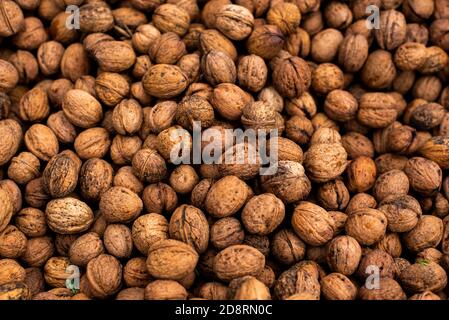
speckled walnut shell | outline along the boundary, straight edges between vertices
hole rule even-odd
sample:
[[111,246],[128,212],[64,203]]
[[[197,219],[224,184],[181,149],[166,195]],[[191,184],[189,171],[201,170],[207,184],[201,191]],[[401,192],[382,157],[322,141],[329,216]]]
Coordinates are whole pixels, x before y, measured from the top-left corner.
[[108,190],[112,186],[113,174],[113,169],[109,163],[101,159],[95,158],[86,161],[83,165],[80,172],[79,179],[80,186],[81,192],[84,198],[92,200],[100,200],[102,194]]
[[327,182],[319,186],[317,194],[317,197],[319,204],[328,210],[344,210],[348,204],[350,197],[349,192],[346,186],[342,180],[338,179],[336,180]]
[[421,207],[418,201],[414,198],[408,195],[394,195],[394,194],[385,198],[379,205],[378,209],[384,213],[387,218],[388,222],[388,230],[395,232],[405,232],[409,231],[415,227],[422,213]]
[[130,68],[134,63],[136,59],[135,53],[131,45],[124,41],[102,41],[100,45],[96,46],[92,51],[92,54],[101,69],[107,72],[121,72],[126,70]]
[[112,187],[102,195],[100,200],[99,207],[102,214],[107,221],[112,223],[123,222],[121,223],[129,222],[133,220],[139,215],[143,208],[143,203],[141,199],[135,193],[128,189],[123,187]]
[[253,31],[247,41],[247,48],[249,53],[257,55],[265,59],[271,59],[275,57],[283,47],[285,40],[285,38],[281,31],[277,26],[273,25],[263,25],[255,27]]
[[399,279],[401,283],[405,289],[415,293],[426,291],[432,291],[436,292],[442,290],[446,286],[447,282],[447,277],[446,273],[443,268],[434,262],[430,262],[426,260],[422,260],[417,263],[411,265],[401,272]]
[[54,231],[61,234],[74,234],[88,229],[92,223],[94,217],[91,208],[85,203],[77,199],[69,197],[52,200],[48,203],[45,212],[47,220],[48,226]]
[[[158,103],[149,111],[148,116],[148,125],[152,132],[159,133],[164,130],[168,128],[173,124],[177,108],[177,102],[169,100],[167,101],[163,101]],[[145,125],[145,118],[144,123],[142,127],[146,126]]]
[[270,193],[259,195],[254,197],[249,200],[242,211],[242,221],[246,229],[251,233],[261,235],[267,235],[274,231],[283,221],[285,214],[285,207],[282,201],[274,195]]
[[112,118],[114,128],[116,132],[122,135],[131,135],[139,131],[143,121],[143,113],[142,108],[136,100],[132,99],[124,99],[114,108]]
[[244,56],[239,60],[237,69],[238,73],[237,73],[239,84],[253,92],[257,92],[263,89],[267,81],[268,69],[263,59],[258,56],[253,54],[253,55]]
[[375,266],[379,268],[379,273],[380,277],[384,277],[395,278],[398,274],[397,267],[393,258],[389,254],[384,251],[380,250],[372,250],[363,256],[360,262],[358,269],[358,276],[364,279],[368,278],[372,273],[372,266]]
[[283,229],[275,234],[271,242],[271,251],[274,257],[280,262],[284,264],[289,265],[298,262],[304,258],[306,250],[306,244],[295,234],[293,230],[289,229]]
[[7,191],[2,188],[0,188],[0,205],[1,203],[0,210],[0,232],[4,230],[6,228],[10,221],[12,217],[14,212],[13,209],[13,204]]
[[23,95],[20,100],[19,109],[19,113],[22,120],[27,121],[41,121],[48,117],[50,110],[47,94],[45,90],[39,87],[35,87]]
[[125,77],[117,73],[103,72],[95,79],[95,91],[98,97],[105,105],[110,106],[114,106],[120,102],[129,93],[130,87]]
[[314,181],[319,182],[326,182],[335,179],[343,173],[347,165],[347,155],[346,151],[341,144],[336,143],[330,144],[325,144],[321,143],[319,144],[313,144],[305,154],[304,165],[309,178]]
[[210,242],[216,249],[221,250],[233,245],[242,244],[245,237],[245,233],[241,223],[239,220],[233,217],[226,217],[224,218],[218,219],[215,223],[211,225],[210,230]]
[[386,127],[395,121],[397,116],[397,111],[395,107],[396,102],[393,96],[386,93],[373,92],[363,94],[359,101],[359,108],[357,116],[358,121],[362,124],[369,127],[374,128],[382,128]]
[[315,262],[306,260],[296,264],[281,274],[274,285],[274,293],[277,298],[284,300],[295,294],[307,294],[311,299],[318,300],[320,296],[319,267]]
[[103,243],[98,234],[94,232],[90,232],[81,236],[74,241],[70,247],[69,254],[70,262],[78,266],[82,267],[86,266],[89,261],[103,253],[104,251]]
[[400,195],[406,195],[409,190],[409,180],[406,174],[401,170],[394,169],[386,172],[380,175],[377,179],[373,189],[373,193],[377,200],[381,201],[387,197],[395,194]]
[[231,57],[222,51],[212,50],[202,56],[201,61],[201,69],[204,74],[204,76],[211,85],[217,85],[221,83],[235,83],[237,75],[236,67]]
[[133,242],[137,249],[143,254],[147,257],[149,247],[158,241],[163,240],[168,238],[168,232],[169,226],[167,221],[165,217],[159,214],[154,213],[150,213],[139,217],[134,221],[132,228],[132,232]]
[[244,180],[248,180],[257,176],[260,172],[262,159],[255,145],[247,142],[240,142],[229,147],[219,156],[217,165],[218,173],[222,176],[227,176],[232,175]]
[[63,111],[59,111],[52,114],[48,117],[47,122],[47,126],[53,131],[57,138],[61,143],[73,143],[77,135],[76,130],[72,123],[68,120]]
[[54,198],[61,198],[67,196],[75,190],[78,182],[78,167],[74,160],[67,155],[63,154],[60,154],[55,156],[49,161],[42,174],[43,184],[45,192]]
[[33,267],[39,267],[43,266],[48,259],[53,256],[54,250],[54,246],[52,238],[47,236],[43,237],[37,237],[28,239],[27,243],[27,247],[25,252],[21,258],[28,266]]
[[430,139],[423,144],[419,151],[424,157],[431,160],[435,162],[443,169],[449,169],[449,138],[444,136],[435,136]]
[[201,210],[191,205],[181,205],[172,214],[169,225],[169,230],[170,238],[184,242],[190,245],[200,254],[206,251],[209,240],[209,225],[205,216]]
[[19,281],[24,281],[26,276],[26,274],[25,270],[19,263],[12,259],[0,259],[0,285],[2,285],[10,282]]
[[40,173],[40,164],[39,160],[36,156],[29,152],[21,152],[15,157],[11,158],[11,163],[8,168],[8,177],[14,181],[19,184],[25,184],[32,180],[32,179],[37,178]]
[[253,196],[253,193],[250,187],[242,180],[234,176],[226,176],[213,184],[206,196],[205,205],[206,211],[214,217],[218,218],[230,216],[234,214],[243,207],[247,200]]
[[195,268],[199,257],[197,252],[190,246],[180,241],[169,239],[158,241],[151,245],[148,252],[147,265],[148,272],[154,277],[160,279],[179,280],[190,274]]
[[216,275],[223,281],[230,281],[236,278],[244,276],[257,276],[263,269],[265,265],[265,258],[263,254],[255,248],[245,245],[233,245],[219,252],[214,260],[213,268]]
[[348,219],[346,223],[346,230],[347,234],[355,238],[360,244],[367,245],[371,245],[375,243],[381,239],[385,235],[387,224],[387,219],[384,213],[378,210],[369,208],[363,208],[355,211],[348,215]]
[[185,90],[188,84],[188,79],[187,77],[178,66],[163,64],[158,64],[151,67],[142,79],[142,84],[145,91],[152,96],[160,98],[168,99],[174,97],[178,95]]
[[122,267],[119,261],[113,256],[106,254],[102,254],[97,257],[89,261],[86,270],[87,279],[90,291],[93,296],[100,299],[104,299],[116,293],[120,288],[122,277]]
[[305,173],[304,168],[300,163],[289,161],[279,161],[276,174],[272,175],[265,175],[261,176],[262,187],[266,192],[270,192],[274,194],[283,201],[287,203],[293,203],[297,201],[306,199],[311,190],[311,184]]
[[430,215],[422,215],[418,221],[415,227],[408,232],[404,234],[403,239],[405,244],[408,249],[414,252],[418,252],[424,249],[428,248],[435,247],[441,242],[443,235],[443,223],[441,219],[437,217]]
[[176,207],[178,200],[176,192],[174,192],[173,188],[168,185],[164,183],[157,183],[155,184],[151,184],[143,190],[142,198],[145,208],[148,212],[152,212],[161,214],[164,212],[172,212]]

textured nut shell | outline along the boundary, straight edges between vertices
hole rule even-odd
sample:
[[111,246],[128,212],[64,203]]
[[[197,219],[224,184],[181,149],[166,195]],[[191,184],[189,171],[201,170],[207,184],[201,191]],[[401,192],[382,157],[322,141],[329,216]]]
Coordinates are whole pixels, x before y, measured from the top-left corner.
[[24,138],[24,141],[27,149],[40,159],[45,161],[49,161],[52,157],[58,153],[59,149],[59,144],[57,138],[53,132],[50,128],[44,125],[40,124],[35,124],[26,131]]
[[48,163],[42,174],[42,180],[46,193],[55,198],[59,198],[64,197],[68,195],[74,191],[77,185],[78,181],[78,169],[77,165],[74,160],[68,156],[61,154],[53,157]]
[[107,221],[113,223],[121,222],[124,223],[129,222],[133,220],[139,215],[143,208],[143,203],[139,196],[133,192],[129,189],[122,187],[112,187],[102,195],[100,200],[99,207],[102,214]]
[[206,197],[205,204],[206,210],[213,216],[218,218],[230,216],[236,213],[246,202],[253,194],[252,190],[245,182],[234,176],[226,176],[212,185]]
[[378,209],[384,213],[387,218],[388,222],[388,230],[395,232],[405,232],[409,231],[416,226],[422,213],[421,207],[418,201],[414,198],[408,195],[390,195],[383,200],[379,205]]
[[163,158],[154,150],[148,148],[139,150],[133,157],[132,162],[133,171],[136,175],[140,179],[147,182],[152,183],[158,182],[165,178],[167,174],[167,169],[166,164]]
[[305,154],[304,165],[310,179],[317,182],[326,182],[335,179],[343,173],[347,165],[347,155],[346,151],[341,144],[334,143],[332,144],[313,144]]
[[188,295],[186,289],[180,284],[176,281],[170,280],[156,280],[148,284],[145,288],[145,300],[186,300]]
[[102,119],[103,113],[102,108],[99,102],[91,95],[87,92],[82,90],[76,89],[72,89],[67,92],[64,98],[62,106],[63,111],[68,120],[73,124],[80,127],[85,128],[93,127],[96,124]]
[[342,274],[348,276],[352,274],[356,271],[360,261],[362,254],[362,249],[360,245],[357,240],[349,236],[338,236],[331,241],[327,247],[327,262],[331,270]]
[[5,189],[1,188],[0,189],[0,232],[4,230],[6,228],[10,221],[13,215],[13,204],[9,195]]
[[209,241],[209,225],[206,217],[200,209],[190,205],[180,205],[173,213],[170,219],[169,228],[170,238],[177,240],[182,241],[192,246],[200,254],[206,251]]
[[338,273],[333,273],[328,275],[321,280],[321,290],[324,297],[328,300],[353,300],[356,298],[357,290],[356,286],[352,283],[350,279],[343,275]]
[[104,251],[103,243],[99,236],[96,232],[90,232],[81,236],[74,241],[70,247],[69,254],[70,262],[78,266],[83,267],[87,265],[89,261],[103,253]]
[[155,97],[168,99],[176,96],[183,92],[187,86],[188,82],[187,76],[185,75],[179,67],[172,65],[162,64],[158,64],[151,67],[142,79],[142,83],[143,87],[147,93]]
[[387,219],[385,215],[381,211],[374,209],[369,208],[365,208],[354,211],[350,214],[346,223],[346,230],[347,234],[353,237],[360,243],[364,245],[370,245],[375,243],[381,239],[384,235],[386,231],[387,223]]
[[94,297],[103,299],[116,293],[120,287],[122,275],[122,267],[119,261],[111,255],[102,254],[97,257],[89,261],[86,270],[87,279],[90,290]]
[[295,207],[291,222],[294,230],[300,238],[308,244],[315,246],[323,245],[332,239],[335,225],[333,219],[326,210],[312,203],[304,201]]
[[227,248],[218,253],[214,260],[213,269],[216,275],[223,281],[229,281],[242,276],[257,276],[263,269],[265,265],[265,258],[263,254],[255,248],[245,245],[235,245]]
[[61,234],[75,234],[87,230],[93,222],[93,213],[90,207],[83,202],[77,199],[69,197],[52,200],[47,204],[45,213],[46,215],[48,226],[54,231]]
[[147,265],[148,272],[154,277],[161,279],[179,280],[190,274],[195,268],[199,258],[198,253],[190,246],[180,241],[169,239],[161,240],[151,245],[148,252]]
[[2,166],[8,162],[16,153],[20,145],[22,138],[22,130],[20,126],[16,121],[11,119],[9,119],[0,121],[0,134],[3,138],[0,141],[0,166]]
[[139,251],[146,256],[148,252],[149,247],[160,240],[168,239],[168,232],[169,226],[167,221],[165,217],[159,214],[154,213],[150,213],[139,217],[134,221],[132,228],[132,235],[134,244]]
[[416,293],[426,291],[432,291],[436,292],[442,290],[446,286],[447,282],[447,277],[446,273],[442,267],[437,264],[433,262],[425,262],[423,263],[416,263],[411,265],[401,272],[400,277],[401,284],[408,290]]
[[126,225],[120,224],[109,224],[106,229],[104,233],[103,238],[104,245],[108,253],[118,258],[130,258],[133,248],[133,243],[132,238],[131,231]]
[[242,221],[246,228],[250,233],[262,235],[267,235],[274,231],[282,222],[285,216],[285,207],[282,201],[272,194],[268,193],[252,197],[247,203],[242,211]]

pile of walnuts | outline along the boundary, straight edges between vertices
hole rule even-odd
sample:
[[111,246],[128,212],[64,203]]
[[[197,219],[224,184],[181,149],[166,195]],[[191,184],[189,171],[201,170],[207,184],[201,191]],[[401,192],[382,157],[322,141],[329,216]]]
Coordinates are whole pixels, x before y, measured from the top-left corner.
[[[445,0],[197,0],[0,0],[0,299],[120,299],[206,299],[373,300],[390,299],[437,300],[447,298],[449,261],[449,2]],[[278,135],[269,135],[268,151],[277,153],[277,171],[261,175],[262,159],[240,163],[222,161],[243,151],[247,155],[262,145],[218,139],[201,141],[200,149],[218,145],[215,164],[180,164],[173,160],[173,151],[182,140],[188,161],[194,151],[193,130],[198,121],[204,137],[231,129],[278,131]]]

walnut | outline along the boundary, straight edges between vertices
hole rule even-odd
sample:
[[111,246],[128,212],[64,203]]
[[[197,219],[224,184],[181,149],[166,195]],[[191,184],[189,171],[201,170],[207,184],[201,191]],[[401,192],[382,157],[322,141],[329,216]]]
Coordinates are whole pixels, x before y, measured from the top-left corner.
[[370,286],[369,288],[365,285],[361,287],[359,291],[359,295],[360,299],[365,300],[405,300],[406,296],[403,290],[399,284],[394,280],[390,278],[380,278],[378,286],[373,288]]
[[10,119],[0,120],[0,135],[5,138],[0,140],[0,166],[6,164],[16,153],[19,147],[20,143],[22,139],[22,130],[18,122],[14,120]]
[[113,256],[106,254],[100,254],[98,257],[91,259],[87,265],[86,272],[89,288],[93,296],[97,298],[104,299],[116,293],[120,289],[122,274],[122,267],[119,261]]
[[391,195],[406,195],[409,190],[409,180],[406,175],[403,171],[394,169],[386,172],[380,175],[377,179],[373,189],[373,192],[377,200],[380,201]]
[[147,285],[145,288],[145,300],[187,300],[187,291],[182,285],[175,281],[171,280],[155,280]]
[[421,260],[416,263],[411,265],[401,272],[400,277],[401,284],[405,287],[404,288],[414,293],[417,293],[425,291],[440,291],[446,286],[447,282],[447,277],[446,273],[442,267],[435,263],[425,260]]
[[277,26],[273,25],[264,25],[262,26],[255,27],[253,31],[247,41],[247,48],[249,53],[257,55],[265,59],[272,59],[277,55],[284,45],[285,39],[281,31]]
[[339,273],[331,273],[322,279],[320,283],[323,296],[328,300],[355,300],[357,292],[357,288],[351,281],[351,280],[344,275]]
[[372,274],[372,266],[378,267],[380,272],[379,275],[381,277],[385,277],[394,278],[398,275],[397,271],[397,267],[395,263],[393,258],[389,254],[384,251],[380,250],[373,250],[364,255],[360,262],[358,269],[358,275],[363,279],[365,279]]
[[263,59],[256,55],[252,54],[247,56],[242,57],[239,61],[237,69],[237,73],[239,84],[253,92],[257,92],[261,91],[264,87],[266,83],[267,79],[268,69]]
[[112,187],[107,191],[103,193],[100,200],[99,207],[101,212],[104,217],[108,222],[114,223],[123,222],[121,223],[129,222],[135,219],[141,212],[143,208],[143,203],[141,199],[135,193],[128,189],[123,187]]
[[225,34],[229,38],[233,40],[243,40],[251,34],[253,28],[254,22],[254,18],[251,12],[246,8],[239,5],[230,4],[219,7],[215,15],[215,24],[216,28]]
[[71,275],[66,271],[70,263],[69,259],[65,257],[51,257],[46,263],[44,267],[44,277],[45,281],[49,286],[54,287],[61,288],[65,288],[66,284],[66,279]]
[[47,231],[47,227],[45,215],[41,210],[34,208],[29,207],[21,210],[15,215],[15,224],[26,236],[31,237],[37,237],[45,235]]
[[125,284],[129,287],[138,287],[143,288],[151,281],[151,277],[148,273],[146,266],[146,262],[144,257],[137,257],[129,259],[123,270],[123,276]]
[[45,212],[48,225],[52,230],[61,234],[72,234],[87,230],[93,222],[93,213],[90,207],[85,203],[77,199],[69,197],[56,199],[50,201],[47,206]]
[[201,68],[203,72],[205,77],[209,83],[215,86],[221,83],[235,83],[237,75],[236,67],[231,57],[222,51],[215,50],[211,50],[201,57]]
[[[223,117],[229,120],[238,120],[242,116],[242,112],[245,106],[253,100],[251,95],[244,91],[236,85],[229,83],[221,83],[214,88],[210,101],[210,103],[217,112]],[[245,77],[250,76],[245,73]],[[242,82],[242,81],[239,77],[239,81]]]
[[27,239],[24,233],[19,230],[16,226],[12,225],[8,225],[0,234],[0,256],[13,259],[18,258],[24,254],[26,250]]
[[272,252],[275,258],[282,263],[288,265],[298,262],[304,258],[305,254],[306,245],[292,230],[288,229],[283,229],[275,234],[272,243]]
[[242,221],[245,227],[250,233],[262,235],[266,235],[274,231],[283,221],[285,214],[285,207],[282,201],[274,195],[269,193],[259,195],[252,198],[247,202],[242,212]]
[[90,232],[81,236],[74,241],[70,247],[69,254],[70,262],[78,266],[83,267],[87,265],[89,261],[103,253],[104,251],[103,243],[98,234],[94,232]]
[[271,300],[271,295],[269,290],[267,286],[263,283],[254,277],[250,276],[246,276],[244,277],[235,279],[230,282],[228,296],[233,300]]
[[21,258],[28,266],[33,267],[39,267],[43,266],[48,259],[53,256],[54,252],[54,244],[52,238],[47,236],[42,237],[37,237],[28,239],[27,243],[27,247],[25,252]]
[[428,215],[422,215],[419,219],[415,227],[408,232],[404,234],[403,239],[405,244],[409,250],[416,252],[420,251],[424,249],[432,247],[436,247],[441,241],[443,236],[443,224],[441,219],[437,217]]
[[165,217],[159,214],[153,213],[149,213],[151,214],[146,214],[139,217],[134,221],[132,228],[132,234],[133,242],[137,249],[144,255],[148,255],[148,251],[149,247],[160,240],[163,240],[168,238],[169,225]]
[[161,98],[168,99],[176,96],[183,92],[187,86],[188,82],[187,77],[178,66],[163,64],[156,64],[149,69],[142,79],[142,84],[145,91],[149,94],[156,97]]
[[397,116],[397,112],[395,108],[396,102],[392,96],[385,93],[376,92],[364,93],[359,101],[359,108],[357,118],[362,124],[374,128],[382,128],[386,127],[395,121]]
[[350,199],[349,191],[343,181],[339,179],[327,182],[319,186],[317,194],[317,198],[319,202],[325,209],[330,210],[344,210],[348,204]]
[[387,223],[387,219],[384,213],[378,210],[369,208],[363,208],[355,211],[349,214],[345,229],[346,229],[347,234],[353,237],[360,243],[364,245],[370,245],[375,243],[381,239],[384,235],[386,231]]
[[169,239],[158,241],[149,247],[147,262],[148,273],[154,277],[159,279],[178,280],[182,279],[193,271],[198,261],[198,253],[190,246],[180,241]]
[[332,271],[340,273],[347,276],[352,275],[356,271],[360,261],[362,254],[362,250],[357,240],[350,236],[339,236],[332,239],[332,240],[327,247],[327,262],[329,266]]
[[393,195],[388,196],[380,202],[378,209],[384,213],[387,218],[388,222],[388,230],[395,232],[406,232],[412,230],[417,224],[422,213],[421,207],[418,201],[414,198],[408,195],[403,194]]
[[190,205],[181,205],[172,214],[169,225],[169,233],[171,238],[173,239],[182,241],[192,246],[200,254],[205,252],[207,248],[209,240],[209,225],[203,212],[199,209]]
[[285,97],[292,98],[297,97],[304,93],[310,87],[312,80],[311,70],[305,61],[298,57],[291,57],[281,61],[280,63],[276,65],[273,71],[273,80],[276,90]]
[[347,165],[347,155],[346,151],[340,143],[319,143],[317,144],[312,144],[311,146],[305,154],[304,165],[310,179],[317,182],[326,182],[335,179],[343,173]]
[[425,196],[429,196],[434,194],[438,192],[441,186],[442,182],[442,173],[441,169],[436,162],[431,160],[420,157],[414,157],[409,159],[405,167],[404,171],[409,179],[412,189],[420,194]]
[[215,258],[213,266],[214,271],[219,278],[224,281],[230,281],[236,278],[244,276],[256,276],[262,271],[265,265],[265,258],[263,254],[255,248],[245,245],[233,245],[219,252]]
[[149,149],[141,149],[133,156],[132,163],[133,171],[140,180],[152,183],[158,182],[165,178],[167,174],[167,169],[166,164],[164,160],[155,150]]
[[221,250],[234,245],[242,244],[244,240],[245,236],[244,230],[239,220],[233,217],[226,217],[224,218],[218,219],[215,223],[211,225],[210,230],[210,242],[216,249]]
[[309,299],[318,300],[320,296],[319,267],[315,262],[306,260],[296,264],[286,271],[285,271],[280,275],[275,284],[274,289],[275,296],[280,299],[286,299],[295,294],[307,294]]

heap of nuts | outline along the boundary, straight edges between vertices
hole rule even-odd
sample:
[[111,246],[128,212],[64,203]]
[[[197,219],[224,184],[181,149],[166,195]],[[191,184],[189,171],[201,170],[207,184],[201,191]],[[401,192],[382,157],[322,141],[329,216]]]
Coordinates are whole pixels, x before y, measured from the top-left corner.
[[[71,300],[99,299],[136,300],[178,299],[401,300],[446,300],[448,295],[449,247],[449,2],[445,0],[137,0],[0,0],[0,299]],[[269,132],[267,153],[276,156],[276,170],[264,173],[262,159],[231,161],[261,149],[263,142],[229,141],[216,133],[239,129]],[[197,124],[202,135],[216,139],[199,141],[200,152],[213,149],[216,162],[194,162]],[[80,9],[76,14],[65,10],[68,5]],[[182,153],[182,162],[172,157]]]

